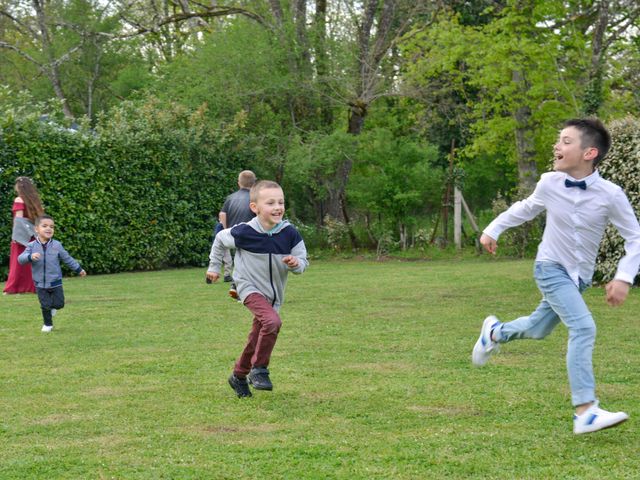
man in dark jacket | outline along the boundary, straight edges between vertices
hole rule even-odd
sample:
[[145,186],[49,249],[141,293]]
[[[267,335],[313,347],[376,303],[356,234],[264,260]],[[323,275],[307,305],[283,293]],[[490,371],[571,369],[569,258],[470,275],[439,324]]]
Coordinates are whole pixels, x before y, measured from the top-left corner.
[[[219,221],[222,225],[223,229],[230,228],[240,223],[244,223],[248,222],[256,216],[248,205],[250,204],[249,193],[251,188],[256,182],[256,177],[253,171],[245,170],[238,175],[238,190],[227,197],[219,214]],[[233,282],[232,273],[232,269],[225,269],[224,282]],[[229,293],[233,298],[237,298],[237,292],[235,283],[232,283]]]

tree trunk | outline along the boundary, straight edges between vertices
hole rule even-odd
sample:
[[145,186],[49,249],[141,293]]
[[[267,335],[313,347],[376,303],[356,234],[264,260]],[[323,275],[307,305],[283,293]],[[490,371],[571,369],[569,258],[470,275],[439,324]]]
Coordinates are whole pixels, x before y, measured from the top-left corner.
[[[381,5],[379,0],[368,0],[363,3],[362,18],[358,35],[358,63],[357,67],[358,77],[355,82],[356,88],[354,99],[348,103],[349,109],[347,132],[353,135],[359,135],[362,131],[370,102],[376,97],[380,88],[378,76],[378,70],[391,42],[390,33],[395,16],[397,0],[384,0]],[[342,216],[348,228],[354,249],[356,238],[348,221],[346,188],[352,164],[350,160],[346,160],[338,171],[340,177],[337,185],[339,189],[337,197],[340,201],[343,214]]]
[[368,106],[366,102],[362,100],[357,100],[350,103],[349,117],[348,128],[347,132],[354,135],[359,135],[363,128],[365,119],[367,112]]
[[91,76],[88,81],[87,90],[86,114],[89,119],[92,119],[94,114],[93,109],[93,102],[95,90],[95,86],[100,76],[101,72],[101,62],[103,51],[100,43],[94,40],[94,45],[97,52],[95,65]]
[[[519,183],[518,187],[520,196],[528,196],[534,189],[538,178],[537,165],[535,159],[535,145],[533,128],[531,128],[531,111],[528,106],[522,105],[516,109],[514,116],[516,121],[515,138],[516,143],[517,159]],[[520,71],[513,71],[513,81],[517,84],[519,92],[526,92],[528,88],[527,82]]]
[[43,4],[40,0],[33,0],[32,2],[36,15],[41,38],[42,48],[47,60],[47,64],[42,67],[45,74],[50,81],[52,85],[57,98],[61,101],[64,115],[68,118],[73,119],[74,117],[65,94],[63,90],[59,72],[58,63],[56,59],[47,23],[46,15]]
[[315,21],[315,35],[312,37],[315,38],[316,72],[320,87],[320,105],[322,122],[324,127],[328,129],[333,125],[333,112],[330,103],[326,100],[332,96],[328,87],[329,65],[326,48],[326,28],[327,0],[316,0]]
[[586,86],[583,101],[583,110],[585,115],[597,115],[603,100],[603,58],[605,51],[605,36],[609,20],[609,1],[604,0],[599,2],[598,15],[593,34],[592,40],[591,63],[589,71],[588,82]]
[[296,38],[300,52],[300,58],[301,68],[304,72],[310,65],[310,59],[311,57],[307,34],[307,21],[306,10],[307,12],[306,0],[296,0],[295,5],[295,20]]

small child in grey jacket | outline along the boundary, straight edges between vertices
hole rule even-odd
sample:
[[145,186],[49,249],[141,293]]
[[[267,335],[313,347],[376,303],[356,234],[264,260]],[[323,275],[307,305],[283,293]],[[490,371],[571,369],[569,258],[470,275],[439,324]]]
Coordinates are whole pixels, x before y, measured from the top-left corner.
[[300,274],[308,267],[307,254],[303,239],[295,227],[283,218],[285,208],[283,191],[275,181],[260,181],[250,189],[250,208],[257,215],[251,221],[233,226],[218,233],[211,249],[210,264],[206,275],[207,279],[215,282],[219,278],[224,250],[232,248],[236,249],[234,280],[237,285],[238,297],[254,316],[253,324],[247,343],[228,380],[231,387],[239,397],[251,397],[250,384],[257,390],[273,390],[267,367],[282,323],[278,313],[283,301],[288,273]]
[[53,325],[52,317],[56,314],[57,309],[63,309],[65,301],[62,283],[62,273],[60,263],[61,259],[69,268],[75,271],[81,276],[86,276],[85,272],[77,261],[63,248],[62,244],[53,238],[55,226],[53,218],[48,215],[41,215],[35,219],[36,238],[27,245],[24,251],[18,258],[20,264],[32,263],[32,275],[41,307],[44,323],[41,332],[51,332]]

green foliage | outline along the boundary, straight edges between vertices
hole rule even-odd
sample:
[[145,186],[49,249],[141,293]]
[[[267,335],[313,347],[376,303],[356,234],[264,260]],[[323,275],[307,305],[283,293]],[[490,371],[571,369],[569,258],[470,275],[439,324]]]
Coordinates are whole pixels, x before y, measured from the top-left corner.
[[146,103],[125,103],[100,119],[95,131],[85,128],[77,132],[69,131],[58,124],[41,122],[36,115],[17,115],[8,111],[2,117],[0,136],[2,209],[6,220],[0,224],[0,247],[6,259],[10,237],[10,221],[8,217],[13,196],[9,193],[18,174],[33,177],[39,189],[47,212],[53,216],[58,227],[56,235],[89,272],[100,273],[189,265],[202,265],[207,258],[214,218],[226,195],[233,190],[235,177],[243,162],[235,137],[238,126],[230,123],[223,129],[214,130],[206,126],[200,113],[170,104],[161,104],[149,99]]
[[324,220],[323,228],[326,233],[326,240],[329,248],[335,252],[338,252],[348,247],[348,229],[344,223],[332,217],[327,215]]
[[[539,215],[538,217],[517,227],[511,228],[506,231],[500,236],[499,247],[499,254],[507,256],[521,258],[534,256],[537,250],[537,247],[541,240],[545,224],[545,215]],[[509,206],[506,200],[500,194],[494,201],[492,208],[493,218],[506,210]]]
[[287,151],[295,136],[301,129],[313,131],[318,127],[312,99],[314,94],[309,84],[311,79],[300,80],[290,68],[288,51],[279,42],[273,32],[253,22],[240,18],[225,23],[222,27],[203,37],[189,54],[182,55],[160,69],[160,75],[151,90],[164,101],[170,101],[177,97],[180,103],[194,109],[206,106],[205,115],[214,124],[220,121],[230,121],[241,112],[245,117],[246,128],[242,140],[244,145],[253,152],[254,169],[264,178],[283,179]]
[[[439,203],[430,179],[425,185],[428,193],[406,189],[391,164],[399,159],[382,160],[355,141],[332,132],[346,130],[348,103],[359,98],[368,107],[364,131],[387,130],[393,145],[435,145],[440,153],[429,161],[433,173],[446,169],[448,156],[453,147],[457,166],[465,171],[464,197],[474,212],[489,208],[497,192],[511,192],[521,178],[532,178],[546,167],[559,122],[597,107],[603,118],[612,119],[640,111],[640,42],[628,23],[636,17],[638,2],[612,2],[603,44],[602,75],[589,81],[598,9],[593,0],[535,2],[530,0],[424,2],[396,1],[391,37],[408,25],[414,29],[365,67],[359,63],[358,56],[370,54],[390,38],[369,43],[369,52],[362,51],[364,11],[360,0],[340,2],[236,1],[249,16],[235,13],[180,22],[175,14],[188,6],[193,12],[206,9],[205,3],[191,0],[184,2],[71,0],[42,2],[44,18],[35,18],[32,0],[4,0],[0,36],[0,67],[0,84],[27,90],[41,101],[53,97],[53,61],[64,95],[74,115],[89,114],[94,125],[100,112],[106,113],[124,99],[156,97],[165,105],[179,104],[202,112],[207,126],[216,131],[221,123],[242,123],[245,127],[232,155],[241,156],[261,178],[272,178],[285,183],[290,214],[320,230],[325,213],[340,216],[340,202],[346,198],[350,232],[376,246],[375,236],[391,227],[393,240],[424,227],[424,219]],[[384,29],[378,4],[369,41]],[[391,188],[367,191],[379,177]],[[345,193],[344,184],[352,163],[355,168]],[[405,177],[417,174],[409,164]],[[393,208],[406,208],[406,216],[388,208]],[[304,19],[297,7],[308,6]],[[219,4],[209,10],[225,11]],[[39,32],[46,25],[48,36]]]
[[[550,28],[548,22],[561,13],[563,7],[556,2],[507,1],[486,10],[482,21],[469,24],[468,19],[452,13],[439,16],[439,20],[427,29],[417,29],[402,42],[405,56],[412,59],[405,67],[405,78],[424,104],[423,120],[427,139],[436,139],[443,149],[447,147],[446,139],[437,138],[449,134],[448,144],[455,140],[458,159],[466,165],[479,161],[489,168],[488,158],[496,162],[491,174],[515,182],[518,162],[529,160],[523,153],[531,153],[540,171],[548,164],[549,151],[557,129],[557,123],[569,116],[575,116],[581,110],[574,100],[580,89],[578,82],[584,60],[578,52],[584,52],[584,39],[579,32]],[[531,139],[533,152],[518,151],[514,133],[517,129],[526,130]],[[476,197],[474,202],[485,207],[497,190],[511,190],[495,181],[495,188],[484,198]]]
[[418,143],[409,139],[395,137],[387,130],[378,129],[367,131],[361,135],[359,149],[349,183],[349,203],[358,211],[369,214],[377,221],[376,236],[387,230],[395,231],[401,224],[416,225],[416,217],[430,214],[437,210],[440,206],[444,177],[444,170],[438,167],[438,150],[434,147]]
[[640,79],[640,36],[625,36],[620,37],[619,42],[612,45],[608,59],[611,63],[611,71],[606,77],[604,91],[610,94],[605,105],[606,115],[611,118],[623,118],[630,113],[637,116],[640,111],[640,88],[638,88],[638,79]]
[[[640,213],[640,120],[633,117],[628,117],[622,120],[612,122],[609,127],[612,138],[612,148],[605,159],[598,168],[602,176],[620,186],[625,192],[638,217]],[[615,275],[618,263],[624,254],[624,240],[612,225],[609,225],[601,242],[594,275],[594,281],[602,283],[610,281]]]
[[359,138],[344,132],[337,131],[330,134],[324,134],[320,132],[311,133],[303,140],[298,137],[289,150],[287,158],[287,177],[284,184],[292,190],[298,199],[298,203],[294,207],[302,213],[305,206],[301,201],[312,199],[319,204],[326,201],[331,193],[336,190],[335,184],[340,181],[338,170],[345,158],[353,160],[357,155],[359,147]]
[[284,60],[280,50],[273,47],[269,33],[262,27],[246,20],[238,20],[225,26],[224,30],[205,35],[201,42],[195,45],[193,51],[183,55],[161,68],[159,78],[152,88],[156,96],[164,100],[178,96],[182,104],[194,109],[206,103],[208,113],[215,118],[231,118],[240,110],[248,110],[251,105],[263,101],[269,104],[281,101],[281,90],[287,83],[286,74],[282,67]]
[[[567,105],[572,97],[563,98],[558,94],[564,94],[564,79],[559,71],[556,76],[549,73],[558,71],[558,60],[550,52],[560,51],[559,36],[550,29],[539,26],[547,13],[541,7],[525,8],[514,4],[502,11],[492,22],[481,28],[468,30],[466,37],[468,52],[465,58],[469,85],[478,92],[473,111],[471,128],[474,133],[474,139],[465,153],[471,156],[491,154],[517,161],[519,153],[513,140],[513,131],[526,125],[518,125],[515,114],[521,107],[531,110],[526,126],[533,132],[537,164],[541,169],[548,162],[549,148],[556,133],[556,123],[567,115]],[[515,80],[517,73],[523,78],[520,82]]]
[[465,178],[464,185],[461,189],[468,206],[475,211],[491,208],[494,198],[495,192],[509,192],[517,182],[517,170],[515,165],[507,160],[503,157],[496,158],[488,155],[480,155],[472,157],[467,157],[459,163],[464,172]]
[[[355,137],[344,132],[334,132],[328,135],[317,133],[309,135],[304,143],[300,142],[290,150],[287,160],[287,173],[286,190],[294,193],[293,208],[297,216],[322,211],[323,204],[336,189],[334,183],[340,181],[340,169],[345,157],[353,164],[349,177],[347,201],[351,211],[366,228],[365,235],[376,245],[379,236],[389,229],[396,238],[404,226],[416,226],[418,218],[428,215],[439,208],[444,177],[443,169],[439,165],[438,152],[436,148],[416,142],[410,138],[396,137],[388,129],[376,128]],[[304,199],[313,199],[317,204],[303,203]],[[332,247],[342,242],[331,241]]]
[[97,112],[105,111],[124,98],[128,98],[149,82],[150,67],[144,64],[143,53],[139,38],[118,39],[117,35],[122,27],[122,19],[116,8],[107,8],[95,0],[77,0],[41,2],[43,17],[34,16],[32,1],[15,0],[11,6],[2,6],[5,13],[0,31],[0,39],[16,49],[0,48],[0,84],[9,86],[14,90],[28,89],[36,99],[45,100],[59,94],[54,89],[52,62],[55,62],[55,72],[60,89],[76,118],[88,114],[93,120]]

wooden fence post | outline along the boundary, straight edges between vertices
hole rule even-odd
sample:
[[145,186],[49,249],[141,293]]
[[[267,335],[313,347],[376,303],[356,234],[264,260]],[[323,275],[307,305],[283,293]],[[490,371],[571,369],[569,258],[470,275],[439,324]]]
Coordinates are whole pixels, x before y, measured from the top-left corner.
[[462,195],[459,189],[456,186],[454,189],[454,242],[457,249],[461,249],[462,247],[461,239],[462,221]]

